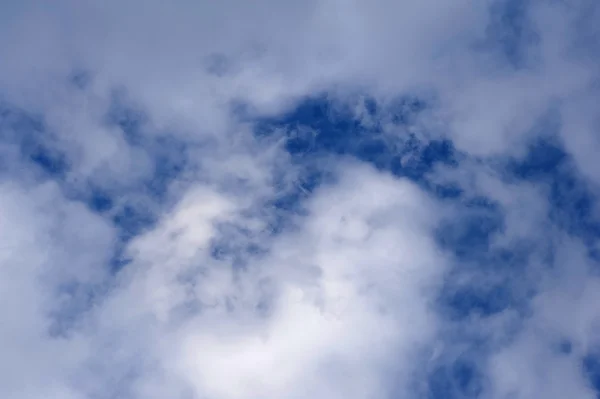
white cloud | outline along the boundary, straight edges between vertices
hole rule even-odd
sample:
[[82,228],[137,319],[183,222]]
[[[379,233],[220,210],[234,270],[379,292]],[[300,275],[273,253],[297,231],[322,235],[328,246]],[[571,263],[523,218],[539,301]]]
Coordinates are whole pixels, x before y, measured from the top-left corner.
[[[589,265],[580,243],[562,236],[558,251],[555,269],[544,272],[540,286],[540,294],[532,301],[532,314],[525,322],[525,327],[515,338],[511,344],[493,356],[489,364],[493,397],[505,397],[528,398],[540,395],[550,398],[561,398],[567,396],[574,396],[584,398],[595,398],[596,393],[586,378],[581,359],[589,353],[594,353],[598,344],[596,329],[599,321],[592,304],[596,302],[597,278],[590,276]],[[560,345],[566,345],[567,350]]]
[[103,220],[85,210],[81,204],[71,203],[63,198],[53,184],[38,186],[23,186],[17,183],[3,182],[1,190],[2,226],[0,230],[2,276],[0,292],[3,323],[0,332],[3,356],[0,362],[0,392],[3,396],[19,398],[32,398],[50,395],[76,399],[65,379],[86,355],[85,344],[78,339],[63,339],[61,331],[74,315],[90,306],[86,293],[101,285],[103,281],[114,235],[112,228]]
[[[211,259],[207,253],[208,240],[215,235],[210,217],[227,217],[226,203],[213,196],[192,197],[191,209],[184,206],[132,246],[138,250],[133,266],[134,275],[114,304],[118,308],[150,313],[161,325],[156,327],[165,334],[159,343],[151,342],[149,350],[163,362],[168,378],[187,382],[198,395],[220,398],[293,397],[363,397],[386,394],[390,382],[383,379],[381,371],[391,367],[399,369],[395,380],[409,381],[411,371],[408,364],[419,355],[418,349],[435,333],[436,325],[428,303],[433,297],[432,286],[439,282],[445,263],[428,234],[437,216],[428,214],[427,199],[415,186],[364,168],[349,165],[341,174],[342,182],[318,193],[308,206],[310,216],[300,222],[297,231],[272,239],[267,255],[254,258],[249,254],[250,264],[244,269],[232,269],[231,265]],[[188,306],[191,312],[178,322],[174,318],[180,306]],[[259,306],[268,307],[266,313],[258,311]],[[180,326],[173,331],[172,322]]]
[[[449,138],[467,159],[455,171],[434,170],[432,180],[456,180],[469,195],[482,194],[499,203],[506,225],[492,240],[491,250],[527,242],[533,247],[522,284],[534,292],[530,317],[521,321],[524,329],[482,364],[490,381],[487,397],[593,397],[578,360],[596,347],[594,303],[597,281],[578,237],[567,237],[548,221],[548,185],[509,181],[498,172],[498,156],[522,156],[528,140],[537,136],[540,116],[554,110],[559,137],[594,191],[597,184],[596,55],[582,49],[582,41],[598,41],[583,15],[596,15],[599,8],[590,2],[531,1],[527,17],[539,40],[523,51],[530,62],[519,68],[500,61],[495,49],[481,48],[487,37],[491,2],[305,1],[212,2],[56,1],[51,5],[31,0],[0,5],[0,97],[7,105],[41,117],[53,148],[65,155],[68,165],[66,182],[50,183],[38,180],[19,158],[15,128],[0,125],[7,138],[2,151],[13,165],[2,176],[0,206],[0,300],[4,321],[0,329],[0,394],[10,398],[197,397],[224,399],[331,397],[387,397],[393,389],[410,398],[414,376],[430,365],[421,357],[437,339],[445,318],[432,310],[440,288],[460,263],[438,249],[434,236],[439,221],[465,216],[456,205],[436,202],[415,185],[359,165],[330,159],[336,178],[303,203],[307,216],[289,215],[291,227],[279,235],[269,234],[274,211],[265,204],[289,190],[299,172],[279,142],[256,138],[232,109],[235,102],[247,105],[251,115],[277,115],[305,97],[327,92],[337,101],[354,103],[357,93],[387,105],[398,95],[428,93],[429,108],[410,130],[422,139]],[[139,189],[153,173],[153,146],[130,146],[123,130],[105,121],[117,89],[146,117],[142,134],[147,143],[163,135],[184,143],[188,160],[180,176],[167,187],[167,200],[160,202]],[[131,263],[115,276],[108,272],[117,237],[116,227],[75,200],[77,194],[92,184],[117,193],[116,203],[135,201],[146,204],[157,221],[125,245]],[[569,357],[551,351],[554,334],[567,337],[576,348]],[[478,333],[494,334],[493,327],[505,314],[468,324]],[[76,88],[67,81],[76,69],[90,74],[89,86]],[[213,257],[210,252],[223,241],[231,246],[226,257]],[[562,255],[547,268],[540,247]],[[356,107],[364,123],[377,124],[361,108]],[[385,125],[389,136],[399,135],[398,128]],[[246,249],[257,242],[262,252]]]

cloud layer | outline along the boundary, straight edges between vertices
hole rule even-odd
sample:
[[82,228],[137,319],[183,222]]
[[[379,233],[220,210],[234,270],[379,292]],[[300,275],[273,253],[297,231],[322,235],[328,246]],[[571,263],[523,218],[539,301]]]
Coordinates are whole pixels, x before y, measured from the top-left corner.
[[503,0],[438,2],[346,1],[165,2],[60,0],[51,5],[29,0],[0,5],[0,309],[0,396],[10,398],[123,399],[428,398],[595,398],[600,390],[598,315],[598,149],[597,116],[600,33],[595,25],[600,9],[593,1]]

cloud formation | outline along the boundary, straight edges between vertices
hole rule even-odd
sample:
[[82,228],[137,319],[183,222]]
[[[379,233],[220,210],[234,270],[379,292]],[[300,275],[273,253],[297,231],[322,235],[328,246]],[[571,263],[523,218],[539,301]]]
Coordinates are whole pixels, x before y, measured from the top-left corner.
[[51,4],[30,0],[0,5],[0,309],[0,396],[18,399],[50,397],[73,399],[144,398],[220,399],[331,398],[595,398],[600,388],[597,297],[599,216],[598,209],[597,117],[600,34],[595,24],[600,8],[593,1],[503,0],[436,2],[362,1],[358,0],[170,2],[59,0]]

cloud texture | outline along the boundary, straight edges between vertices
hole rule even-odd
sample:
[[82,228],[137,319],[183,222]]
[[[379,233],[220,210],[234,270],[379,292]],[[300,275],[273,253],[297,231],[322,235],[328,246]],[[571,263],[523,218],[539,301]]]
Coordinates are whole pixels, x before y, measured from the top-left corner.
[[598,120],[600,53],[599,4],[586,0],[391,1],[387,0],[225,1],[39,1],[8,1],[0,6],[0,304],[0,396],[8,398],[122,399],[481,398],[596,398],[600,391],[599,233],[598,192],[600,177]]

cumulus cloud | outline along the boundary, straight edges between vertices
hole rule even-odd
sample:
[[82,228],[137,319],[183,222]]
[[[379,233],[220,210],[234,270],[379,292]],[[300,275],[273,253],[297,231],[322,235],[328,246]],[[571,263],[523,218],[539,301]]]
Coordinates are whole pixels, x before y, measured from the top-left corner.
[[31,0],[0,5],[0,243],[0,293],[3,321],[0,325],[0,394],[12,398],[203,398],[207,399],[429,397],[535,398],[596,397],[599,383],[593,365],[598,353],[596,298],[597,284],[597,127],[598,33],[594,21],[600,9],[593,1],[507,0],[434,2],[312,0],[304,2],[262,0],[250,3],[231,0],[219,2],[57,1],[51,5]]

